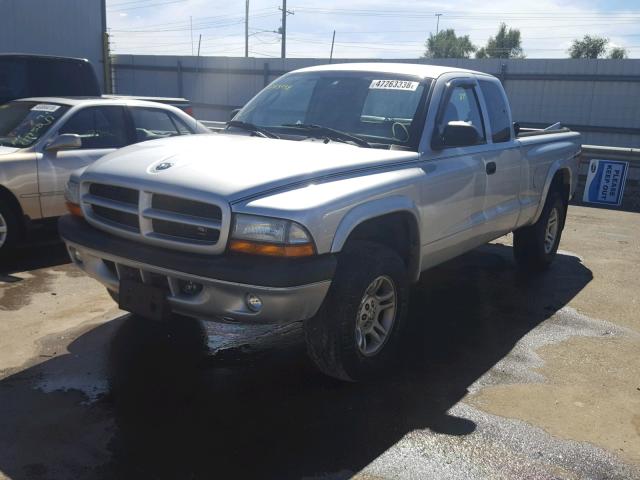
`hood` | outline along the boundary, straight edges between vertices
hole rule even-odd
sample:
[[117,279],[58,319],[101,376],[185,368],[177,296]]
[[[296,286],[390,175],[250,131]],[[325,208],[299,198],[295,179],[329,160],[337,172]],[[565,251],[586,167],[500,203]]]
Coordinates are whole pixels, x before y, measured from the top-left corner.
[[95,181],[114,182],[139,188],[157,188],[161,186],[163,190],[172,190],[177,194],[181,190],[213,194],[232,202],[300,182],[306,182],[326,176],[357,170],[374,168],[419,158],[415,152],[363,148],[336,142],[281,140],[230,134],[206,134],[177,137],[150,141],[130,146],[105,156],[90,166],[81,177]]
[[19,150],[18,148],[3,146],[0,145],[0,159],[2,155],[6,155],[14,153],[18,151]]

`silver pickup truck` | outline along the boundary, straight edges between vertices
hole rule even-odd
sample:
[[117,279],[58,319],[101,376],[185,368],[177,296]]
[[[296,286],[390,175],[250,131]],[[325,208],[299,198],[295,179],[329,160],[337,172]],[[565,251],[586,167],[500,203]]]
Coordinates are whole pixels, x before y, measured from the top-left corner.
[[392,365],[399,348],[406,317],[410,285],[426,270],[513,230],[516,262],[528,270],[544,270],[554,259],[564,224],[568,202],[575,189],[581,135],[564,129],[517,134],[504,91],[496,77],[476,72],[437,66],[379,63],[330,65],[297,70],[281,77],[255,96],[219,134],[168,139],[134,145],[109,155],[71,177],[66,193],[72,214],[61,218],[58,226],[74,264],[105,285],[122,308],[159,321],[174,313],[199,318],[206,326],[216,322],[263,324],[303,322],[309,355],[323,372],[348,381],[371,377]]

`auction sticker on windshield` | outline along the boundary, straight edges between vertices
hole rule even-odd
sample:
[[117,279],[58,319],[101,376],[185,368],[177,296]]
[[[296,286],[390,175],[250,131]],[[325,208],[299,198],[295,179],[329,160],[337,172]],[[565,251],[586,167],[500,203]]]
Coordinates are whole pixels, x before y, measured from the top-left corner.
[[375,89],[398,90],[415,91],[420,83],[415,81],[393,80],[372,80],[369,89]]
[[31,111],[54,112],[57,111],[60,107],[59,105],[47,104],[38,104],[31,108]]

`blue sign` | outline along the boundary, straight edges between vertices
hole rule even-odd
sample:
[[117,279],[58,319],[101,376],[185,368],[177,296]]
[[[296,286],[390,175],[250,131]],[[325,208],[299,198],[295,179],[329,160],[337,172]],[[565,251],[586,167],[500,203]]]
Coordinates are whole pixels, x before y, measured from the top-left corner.
[[590,203],[594,203],[619,206],[622,202],[623,195],[628,169],[628,162],[610,160],[592,159],[590,163],[583,198],[583,202]]

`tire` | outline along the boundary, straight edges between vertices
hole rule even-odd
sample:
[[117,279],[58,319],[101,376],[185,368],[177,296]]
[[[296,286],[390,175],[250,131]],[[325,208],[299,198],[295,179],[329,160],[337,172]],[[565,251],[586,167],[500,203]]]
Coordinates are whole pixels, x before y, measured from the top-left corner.
[[18,214],[12,206],[6,203],[3,197],[0,196],[0,258],[8,256],[14,249],[20,237],[21,231],[20,218]]
[[107,292],[115,303],[118,304],[119,304],[119,294],[107,288]]
[[513,248],[514,256],[518,266],[528,271],[542,271],[548,269],[556,255],[560,241],[566,217],[567,205],[559,191],[556,189],[551,191],[547,197],[541,216],[535,224],[518,229],[514,233]]
[[[303,324],[308,354],[319,369],[325,374],[346,381],[356,381],[373,379],[389,371],[397,359],[408,309],[409,285],[406,266],[398,254],[386,247],[370,242],[353,242],[340,256],[337,269],[331,287],[318,313]],[[376,295],[383,300],[379,302],[372,294]],[[386,330],[386,335],[381,334]]]

